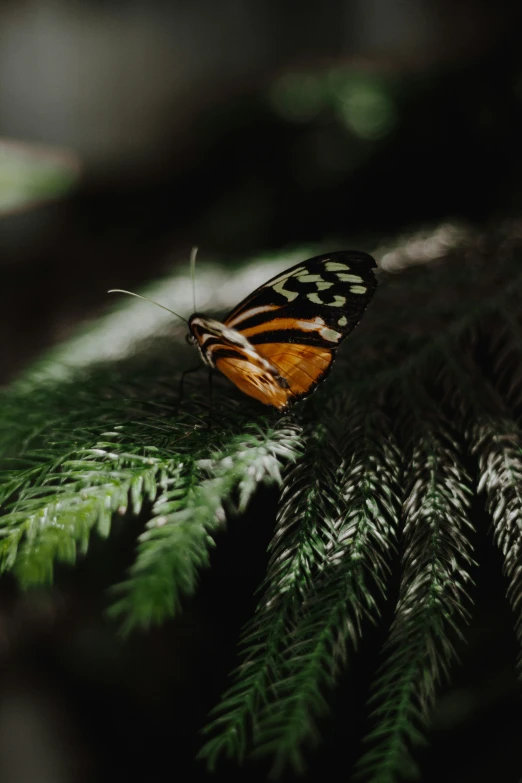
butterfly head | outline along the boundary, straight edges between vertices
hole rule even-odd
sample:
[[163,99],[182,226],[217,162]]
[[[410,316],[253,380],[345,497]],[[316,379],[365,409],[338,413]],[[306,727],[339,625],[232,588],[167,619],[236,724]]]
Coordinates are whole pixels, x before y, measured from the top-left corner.
[[189,318],[187,323],[189,331],[186,336],[186,342],[191,345],[195,345],[199,344],[200,340],[200,335],[199,324],[202,319],[201,315],[197,313],[193,313]]
[[188,326],[189,330],[186,335],[186,342],[191,345],[196,345],[197,341],[197,337],[194,329],[191,323],[196,314],[190,316],[188,322]]
[[201,335],[204,331],[208,331],[206,327],[207,319],[202,314],[195,312],[189,317],[188,321],[188,325],[189,331],[188,338],[192,338],[192,343],[198,342]]
[[208,348],[209,344],[220,338],[223,330],[223,326],[220,322],[207,318],[197,312],[192,314],[188,320],[188,325],[189,331],[186,338],[188,343],[192,345],[196,345],[204,363],[214,367]]
[[208,318],[198,313],[193,313],[188,320],[189,334],[193,337],[195,342],[203,342],[211,336],[214,337],[218,337],[222,336],[224,331],[228,331],[221,322],[211,318]]
[[254,354],[255,350],[246,337],[236,330],[215,319],[205,317],[195,312],[188,320],[189,332],[186,340],[190,343],[196,345],[205,364],[215,368],[215,357],[224,351],[235,350],[239,349],[247,354]]

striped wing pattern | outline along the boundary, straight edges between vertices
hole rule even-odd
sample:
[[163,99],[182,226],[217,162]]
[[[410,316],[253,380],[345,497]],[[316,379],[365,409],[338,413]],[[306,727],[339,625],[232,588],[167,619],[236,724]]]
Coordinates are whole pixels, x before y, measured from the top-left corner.
[[377,282],[372,270],[377,265],[371,256],[357,251],[338,251],[309,259],[274,277],[242,301],[227,317],[223,323],[195,315],[188,322],[205,362],[225,374],[240,390],[266,404],[284,411],[294,402],[310,394],[329,371],[339,345],[358,323],[375,291]]

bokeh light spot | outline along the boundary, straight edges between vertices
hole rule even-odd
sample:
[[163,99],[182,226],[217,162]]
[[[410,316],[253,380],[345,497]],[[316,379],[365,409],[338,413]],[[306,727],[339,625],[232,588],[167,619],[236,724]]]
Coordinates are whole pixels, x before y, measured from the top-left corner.
[[64,194],[75,185],[80,173],[80,164],[78,158],[70,151],[28,144],[0,138],[0,215],[31,206]]
[[385,90],[384,85],[365,80],[352,80],[347,81],[344,85],[338,85],[337,99],[340,112],[346,127],[356,135],[364,139],[373,140],[381,139],[390,133],[397,121],[397,114],[394,102]]

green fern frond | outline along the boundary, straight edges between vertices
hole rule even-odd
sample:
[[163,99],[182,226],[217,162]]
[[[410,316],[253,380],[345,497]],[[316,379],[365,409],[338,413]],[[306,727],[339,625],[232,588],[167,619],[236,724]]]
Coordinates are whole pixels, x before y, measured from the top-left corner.
[[[403,573],[395,615],[383,653],[385,658],[374,685],[372,720],[375,726],[366,739],[372,746],[361,759],[358,766],[358,777],[381,783],[393,783],[399,776],[416,777],[418,770],[411,754],[412,747],[421,743],[438,682],[447,677],[450,663],[455,656],[453,639],[461,637],[469,616],[472,552],[468,534],[471,485],[455,435],[447,421],[432,408],[422,409],[418,402],[427,396],[417,388],[417,404],[414,408],[414,420],[408,415],[402,429],[412,433],[408,449],[410,456],[405,478],[407,490],[403,510],[404,517],[402,569]],[[406,399],[413,401],[408,393]]]
[[[23,585],[51,580],[54,560],[73,562],[78,548],[85,553],[92,529],[105,536],[109,533],[111,516],[116,512],[125,513],[130,503],[134,514],[138,514],[145,499],[154,504],[153,516],[141,540],[138,557],[126,583],[118,591],[123,593],[113,611],[124,618],[124,627],[129,629],[140,623],[149,624],[172,614],[178,607],[180,594],[193,592],[197,570],[206,564],[211,540],[209,532],[224,522],[223,502],[237,491],[241,511],[261,482],[280,480],[279,465],[297,456],[298,430],[286,421],[272,426],[266,418],[264,427],[249,422],[249,417],[235,412],[235,425],[242,421],[243,433],[209,430],[206,423],[200,424],[189,406],[172,424],[169,416],[150,415],[150,405],[134,403],[131,422],[125,422],[129,409],[112,431],[103,433],[106,440],[91,440],[106,424],[103,406],[88,428],[73,429],[70,434],[79,445],[66,454],[62,454],[63,422],[51,429],[51,438],[44,449],[31,448],[17,458],[36,463],[22,470],[7,470],[3,475],[4,515],[0,518],[4,570],[13,567]],[[134,434],[131,442],[128,433],[130,426]]]
[[[422,740],[436,685],[454,658],[454,642],[468,621],[471,552],[468,507],[470,481],[461,456],[467,452],[477,462],[496,541],[503,552],[511,602],[518,618],[522,588],[518,561],[521,493],[520,434],[514,421],[522,410],[520,303],[522,245],[516,232],[502,227],[486,241],[469,229],[450,250],[441,245],[446,261],[391,276],[383,273],[373,305],[337,360],[330,378],[311,400],[295,408],[290,420],[267,412],[218,380],[213,402],[213,429],[208,429],[208,398],[196,380],[188,381],[181,406],[178,389],[180,373],[194,362],[179,330],[147,303],[128,301],[88,332],[56,350],[0,396],[0,503],[0,553],[3,570],[12,569],[24,585],[52,578],[54,561],[69,561],[87,550],[92,534],[108,535],[112,520],[139,515],[145,526],[125,582],[117,587],[113,612],[126,630],[160,621],[179,610],[181,598],[195,590],[200,569],[206,565],[215,533],[235,509],[244,510],[259,484],[282,481],[283,488],[269,564],[254,617],[242,631],[240,667],[213,716],[203,754],[211,765],[223,755],[239,760],[250,753],[263,755],[278,770],[303,767],[304,745],[317,737],[317,719],[329,710],[329,694],[367,624],[378,618],[399,528],[401,495],[408,493],[402,511],[405,530],[399,545],[403,566],[400,597],[373,697],[372,744],[358,770],[372,781],[399,781],[400,771],[413,771],[412,746]],[[291,263],[314,253],[303,250],[264,266],[256,262],[231,279],[229,270],[199,268],[204,292],[217,308],[233,306],[240,296]],[[183,313],[190,298],[189,277],[177,275],[145,293]],[[411,255],[416,241],[407,239],[390,253]],[[428,405],[420,386],[432,392],[434,405]],[[448,378],[443,396],[437,383]]]
[[[450,363],[455,403],[458,407],[466,440],[471,454],[478,460],[478,491],[486,494],[486,508],[490,517],[494,540],[503,555],[503,570],[508,582],[507,595],[515,615],[515,630],[520,645],[518,665],[522,671],[522,615],[520,603],[522,596],[522,570],[520,564],[522,537],[522,434],[518,425],[512,418],[502,396],[516,409],[518,401],[518,380],[520,372],[515,356],[519,348],[518,340],[520,336],[517,320],[507,307],[507,313],[503,311],[498,332],[501,336],[494,347],[505,346],[496,362],[496,385],[490,384],[489,379],[482,377],[478,366],[467,358],[464,362],[453,357]],[[507,378],[511,378],[511,383],[505,383]]]
[[303,767],[303,743],[317,739],[316,719],[328,710],[326,694],[334,685],[340,668],[359,641],[363,620],[375,621],[380,614],[375,592],[384,593],[391,555],[394,551],[399,511],[399,455],[388,419],[378,407],[344,400],[333,408],[336,429],[339,433],[340,462],[337,477],[341,501],[340,513],[332,520],[322,518],[322,534],[325,539],[324,556],[308,593],[303,598],[294,622],[288,629],[282,646],[281,677],[273,683],[257,720],[255,737],[256,753],[273,757],[274,771],[277,775],[288,765],[298,769]]
[[500,327],[491,330],[490,347],[490,352],[492,359],[495,386],[504,399],[507,405],[519,417],[522,413],[522,325],[519,314],[520,304],[518,300],[510,306],[505,306]]
[[522,434],[514,421],[506,418],[494,420],[489,417],[475,422],[470,428],[470,450],[478,459],[479,470],[478,491],[486,493],[486,505],[492,524],[494,540],[501,552],[504,560],[503,570],[508,582],[507,594],[515,616],[515,629],[520,646],[518,669],[522,671],[522,565],[520,559],[522,548]]
[[278,426],[262,429],[254,425],[242,435],[231,438],[222,452],[209,459],[193,462],[189,458],[177,464],[177,472],[164,482],[163,491],[157,496],[146,532],[141,535],[136,559],[130,570],[128,579],[115,589],[124,596],[112,607],[112,614],[124,617],[124,630],[129,631],[136,627],[160,622],[179,611],[181,594],[190,595],[195,589],[199,570],[208,565],[209,549],[213,544],[212,533],[226,522],[224,504],[236,490],[239,496],[238,511],[244,511],[257,487],[266,482],[281,483],[280,468],[285,462],[296,458],[299,446],[299,429],[281,421]]
[[154,453],[128,453],[118,443],[99,442],[90,448],[80,448],[61,459],[40,463],[37,469],[25,471],[19,482],[7,487],[3,507],[5,513],[0,519],[0,553],[2,570],[13,568],[23,586],[52,581],[54,560],[75,562],[77,546],[83,553],[87,550],[89,537],[94,527],[103,538],[109,534],[112,516],[116,513],[124,514],[131,501],[133,513],[138,514],[146,498],[152,499],[156,495],[157,484],[165,481],[171,467],[171,460],[158,458]]
[[327,535],[339,513],[341,500],[337,485],[339,454],[336,435],[327,417],[320,416],[320,420],[306,426],[303,435],[303,458],[285,473],[267,575],[261,587],[262,596],[253,618],[245,627],[240,642],[242,662],[233,674],[234,683],[225,693],[213,714],[213,720],[204,731],[217,735],[207,741],[200,753],[213,769],[220,754],[242,761],[250,743],[257,733],[258,716],[271,686],[283,676],[285,645],[303,601],[312,589],[313,582],[326,559]]

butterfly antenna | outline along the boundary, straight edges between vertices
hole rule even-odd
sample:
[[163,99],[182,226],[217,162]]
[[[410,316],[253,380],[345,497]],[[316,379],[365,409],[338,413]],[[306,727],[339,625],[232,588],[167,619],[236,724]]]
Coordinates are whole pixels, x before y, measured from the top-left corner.
[[195,313],[197,312],[196,303],[196,296],[195,275],[196,255],[197,257],[198,247],[194,246],[191,250],[190,259],[190,269],[192,281],[193,305],[193,312]]
[[184,322],[188,324],[188,320],[183,317],[177,313],[147,297],[126,290],[120,289],[111,289],[107,292],[110,293],[117,292],[122,293],[142,299],[151,303],[165,310],[180,319]]

